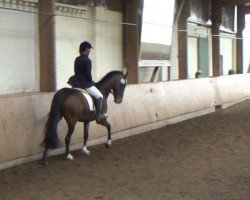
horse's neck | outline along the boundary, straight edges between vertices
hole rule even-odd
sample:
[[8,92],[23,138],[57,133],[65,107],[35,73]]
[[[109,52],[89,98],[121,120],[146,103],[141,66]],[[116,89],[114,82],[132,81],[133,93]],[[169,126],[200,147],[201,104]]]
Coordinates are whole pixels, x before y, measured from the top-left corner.
[[102,93],[104,98],[107,99],[111,91],[112,87],[108,84],[105,84],[105,83],[101,85],[97,85],[97,87],[101,93]]

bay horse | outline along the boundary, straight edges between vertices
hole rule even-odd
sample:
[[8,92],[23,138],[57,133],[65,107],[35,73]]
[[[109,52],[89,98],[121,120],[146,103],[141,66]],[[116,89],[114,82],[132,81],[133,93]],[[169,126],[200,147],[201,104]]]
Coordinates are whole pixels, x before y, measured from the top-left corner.
[[[46,165],[48,164],[47,158],[47,154],[49,149],[54,149],[59,147],[59,141],[58,137],[57,128],[59,122],[63,116],[66,121],[68,126],[68,130],[67,134],[65,138],[66,150],[66,159],[73,160],[73,156],[69,153],[69,148],[71,137],[73,133],[77,122],[83,122],[84,126],[84,138],[82,152],[88,155],[90,154],[86,146],[89,134],[89,123],[95,120],[95,111],[91,111],[89,107],[88,103],[85,97],[80,90],[72,88],[63,88],[56,92],[53,98],[48,118],[45,127],[45,134],[44,139],[42,143],[45,149],[43,154],[42,163]],[[124,75],[121,71],[111,71],[104,76],[99,82],[95,83],[95,85],[100,91],[103,95],[102,113],[107,113],[108,107],[107,103],[107,99],[110,93],[112,93],[114,97],[114,102],[118,104],[122,102],[123,96],[127,81],[127,74]],[[111,125],[106,119],[99,123],[106,127],[108,132],[107,142],[106,146],[109,147],[111,146]]]

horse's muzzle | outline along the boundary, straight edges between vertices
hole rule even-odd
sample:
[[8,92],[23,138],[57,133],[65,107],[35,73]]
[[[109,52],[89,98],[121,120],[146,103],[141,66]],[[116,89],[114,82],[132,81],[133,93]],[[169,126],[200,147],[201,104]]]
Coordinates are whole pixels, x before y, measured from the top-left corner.
[[114,102],[118,104],[121,103],[122,103],[122,98],[116,98],[115,97]]

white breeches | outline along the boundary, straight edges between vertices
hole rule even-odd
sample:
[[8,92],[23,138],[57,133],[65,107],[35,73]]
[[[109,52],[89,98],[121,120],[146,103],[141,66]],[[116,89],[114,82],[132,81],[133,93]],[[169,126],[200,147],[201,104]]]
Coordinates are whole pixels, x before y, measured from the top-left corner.
[[94,86],[93,86],[89,88],[84,89],[90,94],[88,95],[90,95],[94,97],[96,99],[102,98],[103,100],[103,96],[101,92]]

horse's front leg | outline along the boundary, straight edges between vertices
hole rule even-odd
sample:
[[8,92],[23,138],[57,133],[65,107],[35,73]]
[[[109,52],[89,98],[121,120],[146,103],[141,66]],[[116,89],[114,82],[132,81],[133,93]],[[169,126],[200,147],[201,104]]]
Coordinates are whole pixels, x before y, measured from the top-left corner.
[[108,136],[107,141],[105,146],[108,148],[110,148],[112,144],[111,137],[111,125],[110,124],[107,120],[103,120],[103,122],[102,120],[100,124],[106,127],[108,131]]
[[90,155],[90,152],[87,148],[87,142],[89,135],[89,122],[84,122],[84,135],[83,133],[84,137],[83,135],[84,143],[83,144],[82,153],[84,153],[86,155]]

